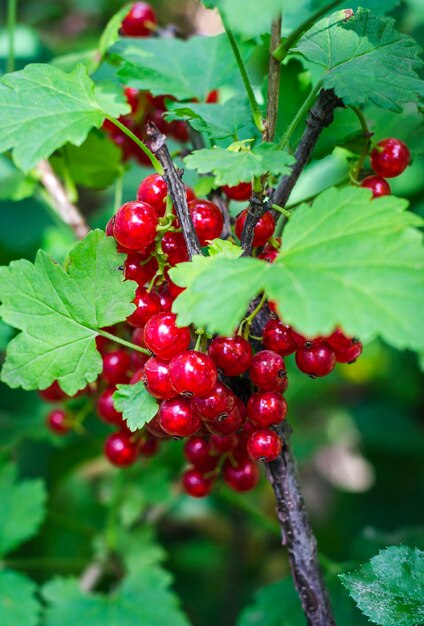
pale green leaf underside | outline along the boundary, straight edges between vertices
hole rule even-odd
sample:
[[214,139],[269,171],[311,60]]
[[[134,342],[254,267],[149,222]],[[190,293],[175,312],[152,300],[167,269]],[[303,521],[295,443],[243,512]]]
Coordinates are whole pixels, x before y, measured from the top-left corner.
[[39,622],[40,605],[36,597],[36,587],[35,583],[25,576],[19,573],[9,570],[0,571],[0,623],[4,626],[36,626]]
[[23,70],[3,76],[0,80],[0,152],[12,149],[15,163],[26,172],[33,167],[42,159],[47,158],[58,148],[68,142],[77,145],[82,143],[93,126],[100,127],[106,113],[116,115],[128,112],[128,106],[123,99],[117,102],[115,97],[95,94],[94,84],[88,76],[85,68],[78,66],[72,73],[68,74],[57,68],[46,64],[30,64]]
[[22,331],[10,342],[5,363],[2,372],[2,380],[12,387],[21,386],[25,389],[44,389],[56,379],[66,393],[72,395],[96,379],[102,368],[102,359],[96,349],[95,338],[99,329],[122,321],[135,309],[132,303],[136,284],[131,281],[123,281],[122,264],[125,257],[117,252],[115,241],[99,229],[88,234],[84,240],[76,244],[70,253],[70,264],[67,272],[42,250],[38,252],[34,265],[26,260],[12,262],[9,267],[0,267],[0,299],[3,303],[0,312],[5,322]]
[[117,386],[117,390],[114,394],[113,398],[115,408],[119,411],[123,413],[123,417],[126,422],[129,429],[133,432],[140,429],[154,417],[158,411],[158,403],[156,399],[148,393],[143,382],[140,381],[134,384],[127,385],[121,384]]
[[215,175],[215,181],[217,185],[226,185],[234,186],[243,181],[249,181],[254,176],[260,176],[268,172],[275,174],[286,174],[290,171],[289,167],[294,161],[293,157],[286,152],[276,149],[275,145],[270,143],[264,143],[250,150],[234,151],[217,147],[210,149],[203,149],[195,151],[184,159],[187,168],[196,170],[200,174],[211,172]]
[[394,111],[400,111],[402,102],[416,102],[424,93],[424,83],[419,78],[417,72],[423,64],[418,55],[422,50],[410,36],[402,34],[394,28],[394,21],[390,18],[381,18],[361,9],[347,21],[342,10],[320,21],[304,34],[295,49],[309,61],[324,67],[323,83],[326,88],[333,88],[338,96],[348,105],[360,105],[369,101],[380,107]]
[[249,105],[238,98],[234,98],[222,104],[188,103],[184,104],[178,103],[170,103],[168,106],[169,112],[165,117],[169,120],[178,119],[187,120],[194,129],[216,139],[222,139],[228,137],[232,137],[236,139],[240,130],[252,125],[252,117]]
[[339,576],[361,610],[371,621],[382,626],[412,626],[423,623],[424,619],[424,552],[416,548],[411,548],[407,546],[393,546],[381,551],[367,563],[355,571]]

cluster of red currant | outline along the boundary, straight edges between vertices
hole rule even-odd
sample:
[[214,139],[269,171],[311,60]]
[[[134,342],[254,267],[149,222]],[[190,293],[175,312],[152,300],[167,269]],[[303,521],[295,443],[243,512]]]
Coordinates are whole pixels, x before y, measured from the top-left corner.
[[374,198],[391,194],[391,187],[385,178],[393,178],[402,174],[410,162],[411,158],[410,152],[405,143],[398,139],[394,138],[388,138],[379,142],[372,150],[370,156],[371,162],[371,166],[375,174],[367,177],[361,182],[361,186],[371,190]]

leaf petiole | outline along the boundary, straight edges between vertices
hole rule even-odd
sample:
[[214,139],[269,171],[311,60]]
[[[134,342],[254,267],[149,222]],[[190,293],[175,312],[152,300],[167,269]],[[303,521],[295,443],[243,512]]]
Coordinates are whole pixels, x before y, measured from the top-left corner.
[[158,160],[152,152],[134,133],[118,120],[111,116],[105,115],[106,119],[107,119],[111,122],[133,141],[143,151],[150,160],[153,167],[158,174],[163,175],[164,171],[162,166]]

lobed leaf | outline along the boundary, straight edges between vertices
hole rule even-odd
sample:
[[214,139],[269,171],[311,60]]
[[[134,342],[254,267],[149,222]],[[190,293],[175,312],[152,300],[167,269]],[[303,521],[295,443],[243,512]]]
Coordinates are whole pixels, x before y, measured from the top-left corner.
[[24,575],[10,570],[2,570],[0,573],[0,623],[4,626],[35,626],[39,623],[40,605],[36,595],[36,584]]
[[114,405],[117,410],[123,413],[123,417],[126,422],[129,429],[133,432],[140,429],[154,417],[158,411],[158,403],[156,399],[148,393],[143,382],[140,381],[136,383],[127,385],[122,384],[117,385],[117,391],[113,394]]

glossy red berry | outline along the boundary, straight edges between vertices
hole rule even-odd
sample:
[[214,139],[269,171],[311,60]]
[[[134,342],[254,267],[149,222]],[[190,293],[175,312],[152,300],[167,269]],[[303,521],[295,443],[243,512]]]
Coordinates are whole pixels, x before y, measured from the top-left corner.
[[188,205],[193,224],[201,246],[206,246],[208,241],[219,237],[222,231],[224,225],[224,221],[222,213],[218,206],[210,201],[198,199],[193,199]]
[[326,342],[318,345],[313,345],[310,347],[298,347],[295,358],[298,369],[313,378],[325,376],[332,372],[336,363],[335,355],[333,350]]
[[223,469],[223,476],[226,483],[234,490],[240,492],[248,491],[254,488],[258,482],[260,473],[257,465],[251,460],[246,458],[241,460],[234,466],[229,459],[225,462]]
[[138,454],[137,447],[131,440],[131,436],[122,432],[116,433],[109,436],[106,440],[104,449],[105,455],[112,464],[118,467],[125,467],[133,464],[137,458]]
[[124,265],[124,275],[127,280],[132,280],[138,283],[139,286],[143,286],[154,277],[158,269],[158,264],[156,259],[152,257],[145,259],[141,254],[133,253],[128,255]]
[[372,192],[372,197],[375,198],[391,194],[391,188],[389,184],[385,179],[378,176],[369,176],[361,181],[361,187],[370,189]]
[[346,336],[341,329],[337,328],[332,334],[325,339],[326,343],[330,346],[335,350],[342,350],[350,347],[355,340],[351,337]]
[[212,448],[210,442],[203,437],[194,436],[187,440],[184,449],[185,457],[195,468],[203,472],[210,472],[216,467],[218,460],[218,456],[212,454]]
[[192,409],[189,400],[181,397],[175,398],[163,401],[159,410],[159,423],[162,429],[169,435],[177,437],[183,437],[190,436],[196,433],[201,424],[200,418]]
[[195,469],[190,469],[183,473],[182,479],[182,483],[184,491],[190,496],[199,498],[207,496],[211,492],[213,484],[212,480],[204,476],[199,470]]
[[147,203],[154,208],[158,216],[162,217],[165,213],[166,207],[166,197],[168,192],[167,185],[163,177],[158,174],[154,173],[147,176],[139,185],[137,193],[137,200]]
[[206,98],[206,103],[217,103],[219,99],[219,93],[217,89],[210,91]]
[[160,299],[158,295],[152,291],[150,292],[143,287],[138,287],[136,291],[135,298],[133,302],[136,306],[136,310],[127,318],[127,322],[132,326],[141,328],[155,315],[161,311]]
[[143,379],[145,383],[147,391],[153,396],[163,400],[172,398],[177,395],[171,384],[169,373],[169,362],[160,359],[156,357],[151,357],[145,364],[143,370]]
[[263,334],[263,343],[266,349],[274,351],[282,356],[286,356],[293,353],[297,348],[297,343],[294,341],[290,327],[277,320],[270,320],[265,326]]
[[139,104],[139,92],[136,88],[126,87],[124,90],[125,98],[126,96],[127,101],[131,108],[131,113],[135,113],[137,111]]
[[210,438],[210,442],[213,449],[222,455],[231,451],[237,446],[238,442],[238,438],[236,434],[224,435],[212,434]]
[[157,292],[160,298],[161,310],[166,312],[170,312],[171,310],[174,299],[170,293],[166,285],[162,285],[162,286],[158,288]]
[[146,430],[152,435],[160,439],[168,439],[169,435],[163,430],[160,424],[159,417],[159,413],[145,425]]
[[135,202],[128,202],[120,207],[115,216],[113,231],[115,238],[120,245],[129,250],[143,251],[152,243],[156,236],[156,230],[158,223],[158,216],[155,210],[147,203],[139,201]]
[[179,232],[175,232],[167,231],[162,238],[162,250],[167,256],[167,260],[170,265],[174,266],[179,263],[189,261],[187,246],[183,235]]
[[71,430],[71,426],[69,422],[69,418],[63,409],[54,409],[47,414],[46,420],[46,424],[49,429],[56,434],[61,435],[67,434]]
[[372,168],[377,175],[386,178],[390,178],[398,176],[404,171],[409,164],[411,159],[410,151],[405,143],[395,138],[388,138],[379,142],[375,148],[371,152],[371,164]]
[[184,287],[180,287],[174,283],[173,282],[168,275],[167,283],[167,287],[170,294],[173,299],[177,298],[185,289]]
[[57,381],[54,381],[50,386],[45,389],[41,390],[38,392],[41,398],[46,401],[54,403],[64,399],[68,397],[59,385]]
[[199,351],[191,350],[182,353],[172,359],[169,368],[169,374],[172,386],[177,393],[190,397],[204,396],[210,394],[216,383],[217,379],[217,372],[215,364],[209,356]]
[[106,236],[114,236],[113,229],[114,228],[115,216],[112,216],[108,221],[106,225],[105,230]]
[[262,391],[252,395],[247,404],[247,414],[250,421],[257,426],[261,428],[265,428],[280,423],[285,417],[287,413],[287,404],[281,393],[273,391]]
[[281,439],[276,432],[268,429],[260,429],[250,434],[247,443],[247,452],[253,460],[259,461],[270,462],[276,459],[280,454],[282,447]]
[[144,337],[145,345],[158,357],[165,360],[170,360],[175,356],[187,350],[191,339],[189,327],[176,327],[176,315],[168,312],[164,312],[153,316],[147,323],[144,330]]
[[123,422],[121,413],[115,409],[113,399],[113,395],[116,391],[116,387],[108,387],[102,392],[97,401],[96,407],[98,415],[106,422],[118,425],[121,425]]
[[222,187],[222,190],[230,200],[241,201],[245,201],[249,200],[252,192],[252,187],[250,182],[242,182],[235,186],[228,186],[226,185]]
[[149,435],[149,437],[147,437],[139,443],[138,449],[139,455],[144,457],[149,458],[153,456],[158,452],[159,448],[159,443],[158,439],[154,437]]
[[217,337],[213,339],[209,347],[208,353],[215,363],[218,368],[227,376],[236,376],[242,374],[249,368],[252,358],[252,351],[249,342],[237,334],[235,337]]
[[[265,245],[269,238],[273,235],[275,227],[275,222],[270,212],[266,212],[258,221],[254,229],[253,247],[257,247]],[[244,210],[237,216],[235,224],[235,233],[240,240],[247,215],[247,210]]]
[[147,37],[152,34],[152,30],[157,23],[157,17],[152,7],[147,2],[135,2],[132,6],[129,12],[122,22],[122,32],[125,36],[132,37]]
[[203,420],[208,421],[212,421],[218,418],[224,418],[230,413],[234,406],[235,401],[234,394],[228,387],[219,381],[218,381],[214,387],[208,395],[201,397],[194,397],[192,401],[193,406]]
[[334,350],[336,361],[339,363],[351,363],[355,362],[362,352],[363,348],[362,343],[358,340],[353,340],[350,346],[338,350]]
[[268,391],[279,390],[285,386],[287,376],[285,364],[283,358],[278,354],[270,350],[263,350],[254,355],[249,371],[249,375],[253,383],[262,390],[270,390]]
[[117,350],[115,351],[109,352],[103,355],[103,364],[102,377],[111,385],[129,382],[128,370],[130,369],[131,359],[129,354],[123,350]]
[[317,346],[321,345],[324,341],[324,337],[322,336],[311,337],[307,337],[299,333],[292,328],[291,327],[291,332],[293,339],[296,343],[298,347],[302,347],[309,348],[312,346]]
[[243,403],[236,397],[234,406],[230,413],[226,416],[217,418],[214,420],[205,424],[211,433],[218,435],[230,435],[236,433],[243,425],[246,418],[245,409]]

